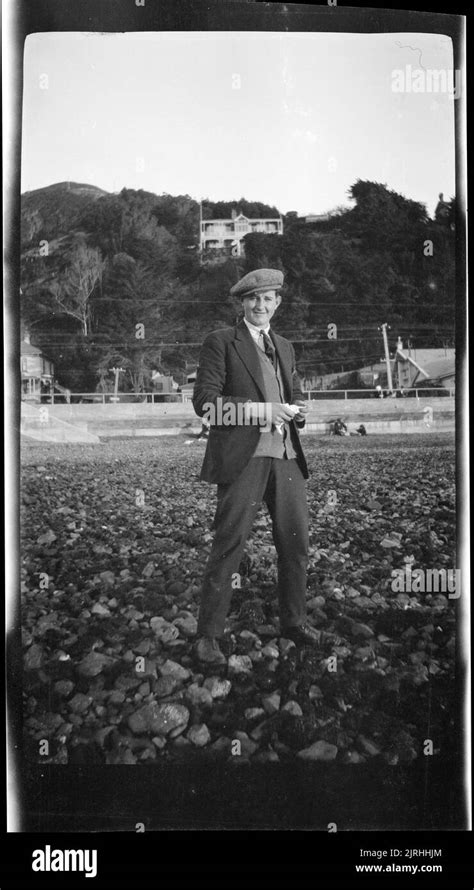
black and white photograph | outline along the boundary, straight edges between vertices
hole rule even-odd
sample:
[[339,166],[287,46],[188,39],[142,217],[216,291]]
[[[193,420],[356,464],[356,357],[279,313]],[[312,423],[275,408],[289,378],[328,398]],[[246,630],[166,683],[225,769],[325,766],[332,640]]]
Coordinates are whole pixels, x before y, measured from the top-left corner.
[[[352,8],[240,3],[213,4],[202,28],[176,13],[174,26],[154,25],[150,0],[119,1],[113,16],[67,14],[69,5],[37,0],[44,24],[26,28],[14,105],[18,130],[12,176],[19,188],[7,255],[6,296],[11,526],[7,536],[8,729],[10,760],[8,832],[46,833],[29,866],[32,881],[63,870],[94,878],[101,873],[84,833],[199,831],[317,832],[315,844],[329,846],[333,834],[363,833],[352,854],[353,886],[375,886],[371,871],[442,885],[443,856],[436,832],[469,832],[469,608],[467,480],[466,222],[464,16]],[[60,833],[81,833],[80,850],[66,850]],[[411,832],[411,842],[397,849],[396,832]]]

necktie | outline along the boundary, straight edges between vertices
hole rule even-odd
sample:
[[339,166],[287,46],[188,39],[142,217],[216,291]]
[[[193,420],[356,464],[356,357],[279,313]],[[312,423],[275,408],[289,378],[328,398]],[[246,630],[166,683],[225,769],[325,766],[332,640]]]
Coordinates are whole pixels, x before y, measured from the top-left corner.
[[271,361],[274,368],[276,363],[275,349],[273,344],[269,336],[265,332],[261,331],[260,335],[263,340],[264,351],[266,355]]

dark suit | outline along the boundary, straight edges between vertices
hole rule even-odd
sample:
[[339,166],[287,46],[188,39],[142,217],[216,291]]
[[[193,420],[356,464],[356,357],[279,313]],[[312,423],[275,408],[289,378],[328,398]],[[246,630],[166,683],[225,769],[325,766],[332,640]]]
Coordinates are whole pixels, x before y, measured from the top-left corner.
[[[240,403],[265,400],[264,385],[255,345],[243,320],[236,327],[215,331],[206,338],[201,351],[197,379],[194,389],[193,404],[197,415],[203,416],[203,406],[210,403],[214,404],[219,396],[225,397],[225,402]],[[235,480],[251,458],[261,433],[256,425],[211,427],[200,479],[211,483],[228,483]],[[299,379],[295,369],[294,349],[290,342],[272,331],[271,336],[279,362],[285,390],[285,401],[290,404],[302,397]],[[290,429],[292,443],[297,455],[298,464],[304,477],[308,479],[308,471],[297,430],[297,425],[304,426],[304,423],[291,422]]]
[[[238,570],[246,541],[261,502],[266,501],[273,523],[273,535],[278,555],[280,622],[283,627],[299,625],[305,620],[305,604],[308,528],[305,483],[308,472],[297,428],[305,423],[293,421],[288,426],[296,458],[292,460],[258,457],[252,458],[261,434],[257,425],[211,426],[200,479],[218,485],[217,493],[218,501],[214,523],[216,534],[203,581],[198,631],[204,635],[217,637],[222,634],[233,590],[232,582]],[[206,338],[201,351],[193,401],[196,413],[202,417],[209,404],[215,405],[219,398],[231,404],[265,401],[264,382],[256,346],[243,320],[236,327],[215,331]],[[284,401],[290,404],[302,397],[299,380],[295,368],[294,350],[290,342],[271,331],[270,335],[276,350],[284,392]]]

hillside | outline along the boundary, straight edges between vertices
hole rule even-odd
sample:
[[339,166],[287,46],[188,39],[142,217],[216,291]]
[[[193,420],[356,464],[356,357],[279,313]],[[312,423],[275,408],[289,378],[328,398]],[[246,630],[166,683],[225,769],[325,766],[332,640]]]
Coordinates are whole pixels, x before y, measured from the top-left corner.
[[[58,381],[76,391],[91,391],[111,387],[110,367],[124,367],[120,387],[140,392],[149,388],[152,370],[170,373],[183,383],[188,364],[195,365],[204,336],[213,329],[235,323],[241,308],[229,299],[229,289],[246,271],[263,266],[280,268],[285,274],[284,300],[275,317],[274,328],[295,343],[298,370],[303,375],[348,371],[379,360],[382,350],[380,324],[389,323],[392,348],[399,335],[417,348],[454,345],[454,261],[455,233],[452,226],[428,218],[425,207],[390,190],[381,184],[358,181],[349,191],[354,207],[325,223],[308,224],[291,214],[283,217],[284,235],[248,234],[245,239],[245,258],[224,257],[218,264],[203,264],[198,252],[200,205],[189,195],[172,196],[127,188],[114,195],[88,184],[60,183],[25,194],[22,199],[22,322],[34,328],[34,340],[54,360]],[[233,202],[202,202],[205,218],[242,210],[250,217],[279,216],[278,208],[241,198]]]
[[94,201],[107,194],[104,190],[92,185],[72,182],[62,182],[27,192],[22,195],[21,204],[22,231],[21,229],[22,247],[28,247],[34,239],[44,239],[56,238],[69,232],[76,224],[78,219],[84,210]]

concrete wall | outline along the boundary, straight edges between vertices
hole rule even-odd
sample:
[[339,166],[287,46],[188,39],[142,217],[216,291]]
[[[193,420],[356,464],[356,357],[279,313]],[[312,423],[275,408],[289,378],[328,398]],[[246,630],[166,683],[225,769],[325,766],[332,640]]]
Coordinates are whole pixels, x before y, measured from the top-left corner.
[[[308,402],[309,410],[306,429],[308,433],[328,434],[332,422],[339,417],[343,418],[350,430],[364,422],[368,433],[399,432],[413,432],[454,429],[454,399],[437,397],[414,399],[360,399],[312,401]],[[120,404],[61,404],[47,407],[50,418],[61,420],[101,437],[128,436],[155,436],[199,432],[201,425],[200,420],[195,414],[191,403]]]

